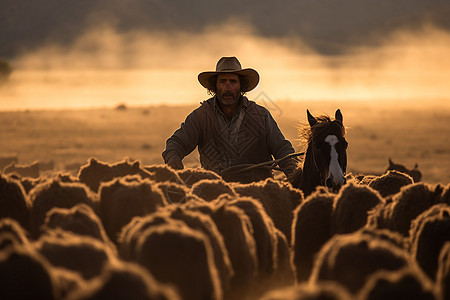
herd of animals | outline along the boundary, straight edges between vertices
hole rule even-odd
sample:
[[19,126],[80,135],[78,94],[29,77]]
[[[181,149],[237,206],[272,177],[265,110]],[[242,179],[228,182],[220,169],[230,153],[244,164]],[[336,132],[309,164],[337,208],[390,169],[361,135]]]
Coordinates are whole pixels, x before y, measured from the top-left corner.
[[[302,177],[292,180],[269,179],[252,183],[227,182],[215,173],[200,168],[172,169],[165,165],[144,166],[138,161],[102,162],[93,157],[79,169],[77,176],[61,173],[45,176],[28,173],[26,167],[17,165],[17,160],[5,165],[7,158],[3,158],[0,176],[0,299],[214,299],[270,300],[279,299],[431,299],[450,299],[450,184],[423,184],[417,165],[412,171],[389,160],[389,166],[384,175],[345,174],[346,162],[340,167],[346,176],[339,187],[330,174],[316,176],[320,182],[311,191]],[[303,177],[309,172],[305,164],[298,175]],[[310,118],[311,129],[316,123]]]

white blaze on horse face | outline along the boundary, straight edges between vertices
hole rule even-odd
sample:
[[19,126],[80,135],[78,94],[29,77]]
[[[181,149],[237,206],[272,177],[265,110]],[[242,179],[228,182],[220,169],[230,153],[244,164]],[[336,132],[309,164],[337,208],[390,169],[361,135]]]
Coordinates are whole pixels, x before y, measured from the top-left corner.
[[325,142],[327,142],[330,146],[331,150],[330,155],[331,156],[330,160],[328,180],[331,176],[331,178],[336,186],[341,186],[345,183],[345,179],[341,168],[338,159],[338,154],[335,147],[339,140],[338,139],[335,135],[330,135],[325,138]]

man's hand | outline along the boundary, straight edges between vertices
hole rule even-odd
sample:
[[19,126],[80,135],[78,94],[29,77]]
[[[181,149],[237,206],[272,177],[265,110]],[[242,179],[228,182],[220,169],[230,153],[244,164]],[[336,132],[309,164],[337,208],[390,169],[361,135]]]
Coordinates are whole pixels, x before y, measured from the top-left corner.
[[167,164],[167,165],[176,170],[180,170],[184,168],[184,166],[181,159],[176,155],[173,155],[168,159]]

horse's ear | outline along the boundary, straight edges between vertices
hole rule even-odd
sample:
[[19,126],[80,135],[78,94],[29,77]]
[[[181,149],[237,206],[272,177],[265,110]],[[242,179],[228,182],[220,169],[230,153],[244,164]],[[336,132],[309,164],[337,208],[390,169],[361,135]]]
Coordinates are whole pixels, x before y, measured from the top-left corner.
[[308,109],[307,110],[307,115],[308,121],[311,127],[315,125],[317,122],[317,121],[310,113]]
[[391,158],[389,158],[389,164],[390,166],[394,165],[393,160],[392,162]]
[[335,119],[341,122],[342,124],[343,122],[343,117],[341,112],[340,109],[336,109],[338,110],[335,112]]

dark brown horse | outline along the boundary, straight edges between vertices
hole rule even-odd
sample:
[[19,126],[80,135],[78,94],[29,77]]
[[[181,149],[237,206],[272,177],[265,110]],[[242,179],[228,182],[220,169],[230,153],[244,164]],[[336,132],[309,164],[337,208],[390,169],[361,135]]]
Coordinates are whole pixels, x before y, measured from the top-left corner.
[[339,109],[335,113],[335,120],[331,120],[328,116],[313,117],[307,109],[307,114],[309,126],[300,129],[300,136],[306,139],[307,143],[307,149],[303,163],[303,167],[298,169],[289,179],[293,186],[302,190],[305,196],[310,194],[320,185],[328,187],[331,191],[338,191],[342,185],[346,182],[345,176],[347,163],[347,154],[346,152],[348,144],[345,138],[345,128],[343,124],[343,117]]

